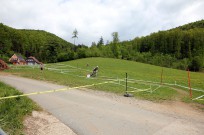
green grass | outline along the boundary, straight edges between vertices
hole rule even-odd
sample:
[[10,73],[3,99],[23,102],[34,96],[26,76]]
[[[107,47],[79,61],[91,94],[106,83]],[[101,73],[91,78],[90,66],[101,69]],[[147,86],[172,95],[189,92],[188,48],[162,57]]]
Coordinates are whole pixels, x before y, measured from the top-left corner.
[[[36,79],[40,80],[44,80],[54,82],[60,84],[67,85],[71,87],[76,86],[81,86],[91,84],[95,84],[107,81],[107,79],[118,79],[125,80],[125,73],[129,74],[128,75],[128,80],[135,79],[127,84],[129,87],[133,87],[142,90],[147,89],[151,87],[154,89],[159,86],[161,81],[161,77],[162,67],[155,66],[131,61],[117,59],[105,58],[87,58],[65,62],[59,63],[48,64],[44,67],[52,69],[53,68],[58,69],[58,71],[54,70],[44,70],[42,74],[39,68],[35,68],[21,67],[21,69],[17,69],[13,68],[14,69],[6,71],[22,76]],[[150,100],[171,100],[180,94],[172,88],[162,86],[157,90],[152,92],[148,91],[142,92],[135,92],[133,93],[135,97]],[[167,68],[163,68],[163,83],[177,84],[185,86],[188,86],[188,75],[186,71],[179,70]],[[125,93],[125,81],[120,81],[120,85],[116,84],[107,84],[90,87],[90,89],[94,89],[117,93],[121,95]],[[200,73],[190,72],[191,80],[191,87],[204,90],[204,73]],[[95,66],[99,66],[98,76],[94,78],[86,78],[86,75],[90,73]],[[134,80],[154,81],[159,83],[156,86],[148,84],[149,83],[143,84],[140,82]],[[203,92],[199,92],[193,91],[193,98],[200,95],[204,94]],[[204,101],[193,101],[198,102],[204,104]],[[190,98],[185,96],[186,100],[190,100]],[[127,89],[131,91],[135,89],[129,88]],[[62,74],[65,70],[70,71]],[[182,89],[187,92],[189,90]],[[115,81],[118,83],[119,81]]]
[[[31,113],[33,109],[39,109],[37,105],[28,98],[26,97],[18,97],[20,98],[16,98],[10,99],[0,100],[0,126],[7,134],[12,135],[17,135],[23,134],[23,128],[24,128],[23,124],[23,120],[25,116]],[[21,94],[20,92],[13,88],[0,82],[0,97],[8,96],[12,95],[16,95]]]

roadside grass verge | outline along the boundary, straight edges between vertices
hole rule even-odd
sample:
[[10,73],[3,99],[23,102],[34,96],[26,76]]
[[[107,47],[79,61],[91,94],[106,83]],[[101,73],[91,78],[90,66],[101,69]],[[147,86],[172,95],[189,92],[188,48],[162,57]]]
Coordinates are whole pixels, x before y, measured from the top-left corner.
[[[49,81],[64,85],[70,86],[70,87],[87,85],[100,83],[102,82],[115,80],[114,83],[110,83],[102,85],[96,85],[89,88],[94,89],[100,90],[117,93],[122,95],[125,91],[125,73],[127,73],[129,82],[128,83],[128,91],[136,91],[132,94],[138,98],[157,101],[162,100],[173,100],[179,93],[174,90],[175,89],[165,87],[162,85],[156,90],[152,92],[148,91],[138,92],[138,90],[143,90],[152,87],[153,90],[160,85],[161,79],[161,74],[163,69],[162,83],[176,84],[188,87],[188,75],[186,71],[176,70],[177,69],[164,68],[152,65],[146,64],[130,61],[117,59],[105,58],[85,58],[66,62],[46,64],[45,67],[46,69],[41,73],[39,68],[32,68],[27,66],[23,67],[16,67],[6,71],[11,73],[25,77]],[[199,73],[191,72],[191,86],[194,88],[204,90],[204,73]],[[92,72],[92,71],[95,66],[99,66],[99,71],[97,77],[90,78],[86,78],[86,75]],[[193,91],[193,98],[203,93],[201,92]],[[198,102],[204,105],[204,101],[192,101],[194,102]],[[179,88],[187,92],[189,91],[183,88]],[[188,97],[184,98],[188,100],[192,100]],[[156,82],[156,84],[153,83]]]
[[[12,135],[18,135],[23,134],[23,128],[24,128],[23,124],[23,120],[25,116],[31,114],[32,111],[35,110],[39,110],[40,108],[32,101],[27,97],[19,97],[17,98],[0,100],[0,126],[7,134]],[[17,95],[22,94],[22,93],[11,87],[1,82],[0,83],[0,97],[10,96],[13,95]]]

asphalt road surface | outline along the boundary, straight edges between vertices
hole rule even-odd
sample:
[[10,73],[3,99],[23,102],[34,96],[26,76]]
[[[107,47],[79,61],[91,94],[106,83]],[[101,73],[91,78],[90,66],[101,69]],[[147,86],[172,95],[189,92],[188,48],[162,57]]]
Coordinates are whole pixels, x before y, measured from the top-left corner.
[[[81,135],[165,135],[204,135],[204,113],[200,111],[196,110],[194,111],[191,107],[182,109],[178,108],[182,108],[176,105],[170,106],[172,105],[156,105],[159,103],[154,103],[147,101],[142,101],[131,98],[127,98],[120,96],[112,94],[108,94],[104,92],[99,92],[88,90],[75,90],[77,89],[61,92],[51,93],[45,94],[28,96],[36,102],[43,108],[49,112],[56,117],[73,130],[76,134]],[[7,83],[25,93],[50,90],[63,88],[66,86],[62,86],[54,84],[30,79],[8,75],[0,75],[0,81]]]

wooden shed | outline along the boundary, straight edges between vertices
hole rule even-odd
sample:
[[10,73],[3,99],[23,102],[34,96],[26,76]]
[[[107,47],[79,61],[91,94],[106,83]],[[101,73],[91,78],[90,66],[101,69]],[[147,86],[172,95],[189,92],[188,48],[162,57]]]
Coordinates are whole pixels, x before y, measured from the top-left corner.
[[9,60],[9,62],[13,63],[14,65],[18,64],[16,65],[25,65],[26,63],[26,62],[21,55],[18,55],[14,54]]
[[26,61],[27,65],[33,65],[42,64],[42,62],[38,61],[35,57],[31,56],[27,58]]

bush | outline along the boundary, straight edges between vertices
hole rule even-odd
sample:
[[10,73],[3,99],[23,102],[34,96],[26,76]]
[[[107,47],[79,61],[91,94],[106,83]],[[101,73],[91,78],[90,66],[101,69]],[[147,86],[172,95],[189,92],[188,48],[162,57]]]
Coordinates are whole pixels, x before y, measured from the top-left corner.
[[173,63],[172,67],[176,69],[187,70],[188,66],[189,66],[190,60],[185,58],[186,59],[178,60],[174,62]]
[[195,56],[192,60],[192,61],[189,67],[191,71],[201,71],[202,67],[203,67],[202,63],[202,59],[198,56]]

